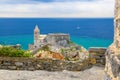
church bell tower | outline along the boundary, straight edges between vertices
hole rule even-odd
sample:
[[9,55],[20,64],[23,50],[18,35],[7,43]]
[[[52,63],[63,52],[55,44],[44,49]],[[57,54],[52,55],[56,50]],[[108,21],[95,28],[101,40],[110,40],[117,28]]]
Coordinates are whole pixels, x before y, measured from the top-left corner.
[[40,46],[38,45],[39,41],[40,31],[38,27],[38,25],[36,25],[34,31],[34,43],[35,47],[36,47]]

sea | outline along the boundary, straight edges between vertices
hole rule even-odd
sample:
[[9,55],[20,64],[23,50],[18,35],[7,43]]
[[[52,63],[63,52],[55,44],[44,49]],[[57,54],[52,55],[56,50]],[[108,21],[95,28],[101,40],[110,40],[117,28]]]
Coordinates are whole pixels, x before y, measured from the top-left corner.
[[84,46],[87,50],[90,47],[108,47],[113,41],[114,27],[113,18],[0,18],[0,44],[5,45],[10,45],[21,44],[22,49],[27,50],[28,48],[28,44],[32,44],[33,42],[33,31],[36,25],[38,25],[40,29],[40,34],[58,33],[65,33],[70,34],[70,35],[72,42],[76,43],[76,44]]

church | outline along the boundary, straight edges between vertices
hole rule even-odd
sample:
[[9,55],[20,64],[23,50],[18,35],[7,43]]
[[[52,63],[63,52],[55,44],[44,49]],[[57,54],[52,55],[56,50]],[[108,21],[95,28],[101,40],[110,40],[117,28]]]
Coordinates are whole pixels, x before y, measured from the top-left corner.
[[50,33],[47,35],[42,34],[41,35],[40,30],[38,26],[39,25],[36,25],[34,31],[34,43],[29,45],[29,50],[33,50],[38,49],[48,44],[49,44],[54,47],[57,48],[63,48],[70,47],[70,38],[69,34],[59,33]]

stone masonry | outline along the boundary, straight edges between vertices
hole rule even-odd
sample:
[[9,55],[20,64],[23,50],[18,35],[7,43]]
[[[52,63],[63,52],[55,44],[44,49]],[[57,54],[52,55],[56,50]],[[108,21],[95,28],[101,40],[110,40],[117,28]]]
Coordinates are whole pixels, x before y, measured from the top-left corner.
[[105,80],[120,80],[120,0],[115,0],[115,10],[114,25],[114,41],[110,47],[108,49],[106,53],[106,60],[105,73],[106,73]]
[[0,69],[11,70],[31,70],[29,71],[40,70],[55,71],[61,71],[65,70],[74,71],[80,71],[90,67],[92,66],[90,65],[87,63],[85,62],[87,61],[81,62],[71,62],[60,60],[44,59],[27,58],[22,58],[14,57],[16,58],[10,57],[0,57]]
[[102,65],[100,64],[105,65],[105,55],[107,48],[99,47],[91,47],[88,49],[89,55],[90,60],[91,59],[95,59],[96,60],[96,64],[98,65]]

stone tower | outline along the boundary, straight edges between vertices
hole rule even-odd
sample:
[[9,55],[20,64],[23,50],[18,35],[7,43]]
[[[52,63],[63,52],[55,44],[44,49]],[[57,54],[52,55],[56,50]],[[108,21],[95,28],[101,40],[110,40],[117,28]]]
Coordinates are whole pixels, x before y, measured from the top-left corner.
[[38,27],[38,25],[36,25],[34,31],[34,43],[35,47],[36,47],[40,46],[38,45],[39,41],[40,31]]

